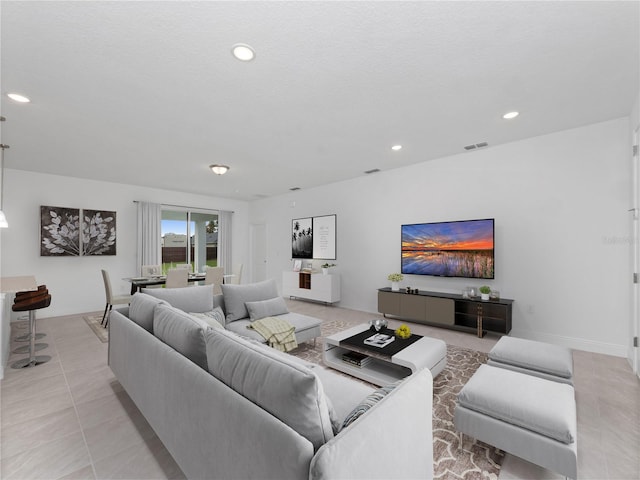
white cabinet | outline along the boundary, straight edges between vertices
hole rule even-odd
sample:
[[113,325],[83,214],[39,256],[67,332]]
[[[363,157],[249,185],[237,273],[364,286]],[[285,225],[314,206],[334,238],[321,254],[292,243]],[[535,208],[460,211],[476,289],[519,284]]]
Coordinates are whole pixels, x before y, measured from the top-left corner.
[[283,296],[286,296],[328,303],[335,303],[340,301],[340,276],[337,274],[330,274],[326,275],[313,273],[285,271],[283,273]]

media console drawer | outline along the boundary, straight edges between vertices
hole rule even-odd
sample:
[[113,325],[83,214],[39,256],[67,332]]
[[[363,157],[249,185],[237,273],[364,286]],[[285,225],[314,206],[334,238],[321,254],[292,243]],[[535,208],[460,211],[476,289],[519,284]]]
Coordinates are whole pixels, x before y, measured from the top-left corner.
[[402,319],[458,330],[475,331],[478,336],[483,336],[486,331],[504,334],[510,333],[513,300],[505,299],[483,301],[479,299],[465,299],[462,295],[424,291],[420,291],[416,294],[408,294],[403,291],[393,291],[387,287],[378,290],[378,311],[384,315],[391,315]]

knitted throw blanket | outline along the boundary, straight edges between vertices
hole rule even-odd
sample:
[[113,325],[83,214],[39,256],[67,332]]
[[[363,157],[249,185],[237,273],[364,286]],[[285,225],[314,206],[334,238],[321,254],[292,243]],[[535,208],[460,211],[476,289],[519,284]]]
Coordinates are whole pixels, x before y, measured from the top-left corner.
[[288,352],[298,347],[295,335],[295,327],[285,320],[277,317],[265,317],[251,323],[247,328],[251,328],[255,330],[264,337],[267,342],[271,347],[284,352]]

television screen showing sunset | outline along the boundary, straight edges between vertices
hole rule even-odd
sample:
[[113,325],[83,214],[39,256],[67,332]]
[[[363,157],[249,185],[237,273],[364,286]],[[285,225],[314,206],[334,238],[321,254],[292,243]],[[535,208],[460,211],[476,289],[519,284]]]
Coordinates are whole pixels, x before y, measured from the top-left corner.
[[412,274],[494,279],[494,219],[476,220],[403,225],[401,230],[402,242],[402,274]]

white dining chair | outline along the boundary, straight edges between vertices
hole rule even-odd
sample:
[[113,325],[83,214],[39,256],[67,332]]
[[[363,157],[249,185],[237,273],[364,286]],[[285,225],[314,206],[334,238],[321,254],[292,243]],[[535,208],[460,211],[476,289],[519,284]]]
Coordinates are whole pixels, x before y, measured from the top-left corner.
[[106,300],[106,304],[101,325],[107,326],[108,324],[109,314],[114,304],[115,305],[122,305],[129,304],[131,301],[132,295],[113,295],[113,292],[108,272],[105,269],[101,270],[105,289]]
[[141,270],[141,276],[146,277],[154,276],[158,276],[162,275],[162,265],[142,265]]
[[224,273],[224,267],[209,267],[207,266],[205,270],[205,285],[214,284],[213,294],[222,294],[221,284],[223,283]]
[[227,277],[229,277],[226,283],[235,284],[239,284],[241,283],[241,279],[243,268],[243,264],[237,264],[232,273],[233,274]]
[[174,269],[170,269],[167,271],[166,282],[165,284],[166,288],[182,288],[188,286],[188,277],[189,271],[185,268],[176,268]]
[[188,269],[186,270],[190,273],[194,273],[192,271],[192,265],[188,263],[184,263],[182,264],[176,264],[175,267],[177,269]]

